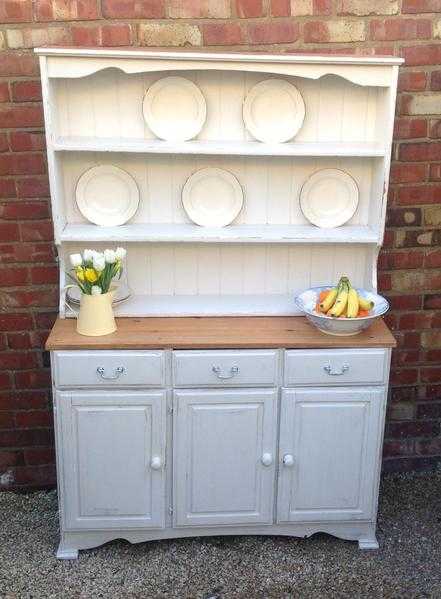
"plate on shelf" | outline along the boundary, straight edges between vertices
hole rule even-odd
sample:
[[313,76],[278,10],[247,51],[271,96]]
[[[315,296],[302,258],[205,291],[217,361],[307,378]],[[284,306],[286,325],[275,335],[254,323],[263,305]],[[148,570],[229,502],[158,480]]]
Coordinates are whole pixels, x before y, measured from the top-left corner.
[[278,143],[285,142],[293,138],[301,128],[305,117],[305,104],[302,96],[296,87],[284,79],[269,79],[260,82],[251,88],[244,101],[243,108],[243,118],[246,128],[257,140],[268,143]]
[[[114,298],[111,304],[115,305],[119,304],[127,300],[131,295],[129,288],[125,285],[118,285],[115,291]],[[80,305],[80,297],[81,293],[79,288],[75,286],[68,288],[66,292],[66,298],[71,304]]]
[[132,218],[138,209],[139,201],[139,191],[136,183],[132,176],[122,169],[112,165],[102,165],[91,168],[82,174],[76,185],[76,201],[81,214],[92,223],[102,226],[114,226],[123,225]]
[[196,172],[187,179],[182,191],[182,201],[184,209],[190,219],[195,223],[201,226],[212,227],[223,227],[231,223],[238,215],[243,205],[244,200],[242,187],[236,177],[228,171],[218,168],[204,168]]
[[351,219],[357,208],[359,200],[359,190],[356,182],[347,172],[337,169],[322,169],[312,174],[302,187],[300,194],[300,205],[305,218],[315,225],[321,228],[333,228],[341,226]]
[[143,102],[143,115],[148,126],[158,138],[168,141],[186,141],[192,139],[201,131],[206,119],[206,101],[198,86],[186,78],[178,76],[171,76],[160,79],[150,86],[145,94]]

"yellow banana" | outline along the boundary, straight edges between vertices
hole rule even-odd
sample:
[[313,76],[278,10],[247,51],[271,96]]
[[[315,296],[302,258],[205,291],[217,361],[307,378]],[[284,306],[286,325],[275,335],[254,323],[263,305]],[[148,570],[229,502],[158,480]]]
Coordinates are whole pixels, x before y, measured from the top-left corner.
[[337,288],[332,288],[328,293],[326,297],[323,302],[320,303],[319,306],[321,312],[326,313],[333,305],[337,297],[338,292]]
[[358,298],[359,306],[360,309],[369,311],[370,310],[374,307],[374,302],[372,301],[367,300],[358,294]]
[[347,318],[353,318],[357,317],[359,309],[359,302],[358,295],[355,289],[351,287],[348,292],[347,309]]
[[348,296],[348,285],[346,281],[341,279],[341,282],[339,286],[339,291],[335,302],[332,308],[329,312],[330,316],[336,317],[340,316],[343,312],[347,304]]

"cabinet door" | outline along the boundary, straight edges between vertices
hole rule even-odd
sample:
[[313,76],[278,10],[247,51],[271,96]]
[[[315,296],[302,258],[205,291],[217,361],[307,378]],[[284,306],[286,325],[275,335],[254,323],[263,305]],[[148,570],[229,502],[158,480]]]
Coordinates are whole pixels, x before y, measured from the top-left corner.
[[273,516],[276,434],[277,390],[176,391],[174,398],[174,510],[176,526],[221,525],[259,523],[272,523]]
[[165,513],[165,476],[164,472],[166,399],[165,392],[96,392],[56,393],[59,412],[63,475],[63,498],[65,525],[66,529],[97,529],[147,527],[164,527]]
[[280,461],[278,507],[278,521],[324,521],[369,519],[374,515],[378,468],[380,459],[380,443],[384,411],[385,391],[382,387],[369,389],[338,388],[283,390],[281,409],[281,429],[279,455]]

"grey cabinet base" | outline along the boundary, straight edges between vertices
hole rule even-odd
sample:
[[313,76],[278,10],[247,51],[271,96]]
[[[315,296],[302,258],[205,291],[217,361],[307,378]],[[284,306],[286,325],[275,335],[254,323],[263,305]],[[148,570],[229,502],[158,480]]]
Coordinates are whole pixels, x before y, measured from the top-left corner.
[[190,529],[167,529],[150,531],[142,530],[82,531],[63,533],[57,552],[57,559],[77,559],[79,550],[94,548],[116,539],[122,539],[134,543],[150,541],[191,537],[234,535],[263,535],[286,536],[306,538],[316,533],[326,533],[345,540],[358,541],[360,549],[369,550],[378,549],[379,547],[375,534],[375,524],[371,522],[341,522],[337,523],[311,523],[241,527],[237,526],[231,527],[200,528],[194,527]]

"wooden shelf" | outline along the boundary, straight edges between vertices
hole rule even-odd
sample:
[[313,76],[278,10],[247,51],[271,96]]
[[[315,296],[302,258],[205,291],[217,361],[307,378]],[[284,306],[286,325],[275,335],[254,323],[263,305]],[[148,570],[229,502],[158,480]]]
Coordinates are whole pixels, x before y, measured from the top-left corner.
[[233,225],[222,228],[209,228],[191,224],[130,224],[117,227],[102,227],[91,224],[68,224],[64,229],[60,238],[60,242],[157,242],[178,243],[182,242],[205,243],[323,243],[379,243],[378,234],[368,226],[344,226],[332,229],[321,229],[312,225]]
[[170,142],[158,140],[142,139],[101,138],[85,137],[59,137],[53,142],[52,147],[54,151],[79,152],[110,152],[133,153],[164,154],[224,155],[261,156],[317,156],[366,157],[385,157],[385,149],[382,145],[374,143],[338,142],[300,142],[273,144],[267,144],[255,141],[202,141]]

